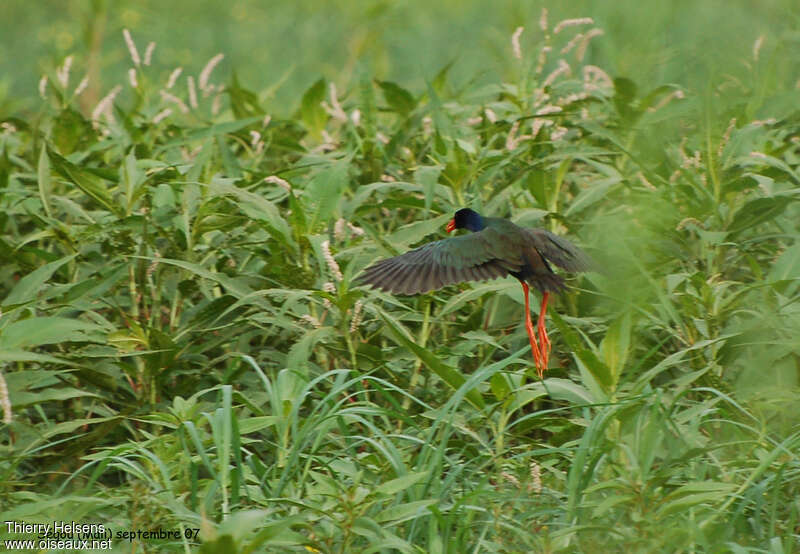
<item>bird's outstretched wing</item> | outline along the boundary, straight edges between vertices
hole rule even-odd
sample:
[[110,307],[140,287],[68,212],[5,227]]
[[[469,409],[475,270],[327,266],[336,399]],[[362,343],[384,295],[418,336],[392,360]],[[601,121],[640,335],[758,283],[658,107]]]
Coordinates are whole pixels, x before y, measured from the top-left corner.
[[483,281],[506,276],[511,271],[518,271],[523,263],[521,255],[510,248],[498,248],[498,244],[502,244],[502,238],[495,230],[488,228],[481,231],[462,236],[449,238],[429,243],[401,255],[382,260],[370,266],[356,280],[356,284],[367,284],[384,291],[401,294],[415,294],[437,289],[447,285],[467,281]]
[[588,270],[592,265],[591,259],[583,251],[566,239],[542,229],[524,229],[528,237],[529,243],[536,249],[538,253],[548,261],[565,270],[571,272],[579,272]]

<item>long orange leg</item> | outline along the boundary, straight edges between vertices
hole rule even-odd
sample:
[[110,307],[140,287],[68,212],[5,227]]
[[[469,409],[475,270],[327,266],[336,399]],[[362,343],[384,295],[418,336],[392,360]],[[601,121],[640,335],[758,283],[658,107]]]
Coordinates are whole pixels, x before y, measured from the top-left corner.
[[549,363],[549,355],[551,348],[551,343],[548,336],[545,325],[545,316],[547,308],[547,304],[549,296],[549,292],[544,292],[543,294],[541,306],[537,325],[539,338],[541,345],[541,356],[544,368],[546,369]]
[[525,301],[525,314],[526,320],[525,322],[526,330],[528,334],[534,360],[540,378],[542,377],[544,368],[542,357],[534,332],[533,325],[530,316],[529,288],[526,282],[521,282],[523,288]]

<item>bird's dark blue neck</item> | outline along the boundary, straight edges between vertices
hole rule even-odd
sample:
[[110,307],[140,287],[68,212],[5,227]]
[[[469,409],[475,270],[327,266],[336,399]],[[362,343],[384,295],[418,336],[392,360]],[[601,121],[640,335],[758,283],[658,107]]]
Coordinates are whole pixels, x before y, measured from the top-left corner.
[[456,228],[463,228],[473,232],[477,232],[482,230],[486,227],[484,221],[480,214],[468,208],[464,208],[455,213],[455,218]]
[[469,231],[476,232],[483,230],[485,226],[483,219],[480,215],[476,214],[474,219],[469,220],[465,226]]

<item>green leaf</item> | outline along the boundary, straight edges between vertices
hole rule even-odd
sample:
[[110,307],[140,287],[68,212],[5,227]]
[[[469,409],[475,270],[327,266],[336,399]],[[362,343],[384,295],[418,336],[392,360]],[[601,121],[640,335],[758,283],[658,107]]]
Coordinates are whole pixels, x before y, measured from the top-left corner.
[[221,135],[232,134],[253,124],[262,121],[262,117],[252,117],[219,123],[194,130],[179,138],[165,143],[164,146],[156,150],[157,153],[175,146],[188,143],[194,143],[209,138],[215,137]]
[[89,144],[96,142],[98,136],[96,131],[91,127],[91,123],[85,119],[83,115],[70,107],[65,107],[58,114],[53,121],[51,137],[51,143],[55,149],[67,155],[74,153],[77,150],[86,150]]
[[549,378],[545,380],[545,387],[550,396],[555,400],[561,400],[570,402],[576,405],[591,404],[597,401],[586,388],[567,379],[553,378]]
[[482,283],[472,284],[472,287],[451,297],[443,307],[439,311],[439,318],[456,311],[466,304],[474,301],[484,295],[495,292],[501,292],[512,295],[519,292],[519,284],[513,280],[503,279],[505,280],[493,281]]
[[758,198],[743,205],[736,213],[728,229],[730,233],[735,234],[764,222],[775,218],[783,212],[794,198],[787,196],[775,196],[771,197]]
[[434,218],[415,222],[404,226],[387,236],[386,240],[389,244],[398,246],[400,248],[406,248],[410,245],[420,242],[423,239],[435,233],[442,233],[446,224],[453,216],[449,214],[445,214]]
[[412,473],[385,482],[377,487],[374,492],[377,494],[393,495],[410,487],[430,475],[430,471],[423,471]]
[[50,163],[47,151],[47,147],[44,143],[41,150],[37,170],[38,185],[41,202],[48,217],[52,217],[51,197],[52,187],[52,181],[51,176]]
[[54,152],[47,150],[50,161],[57,172],[80,188],[83,192],[111,212],[119,216],[123,215],[119,207],[114,204],[110,193],[106,188],[104,180],[92,173],[70,162],[66,159]]
[[[272,306],[261,298],[241,279],[232,278],[222,273],[213,272],[196,264],[181,260],[165,258],[158,258],[158,262],[183,268],[199,277],[205,278],[213,281],[224,287],[232,295],[239,299],[248,298],[253,304],[257,305],[266,310],[270,310]],[[141,256],[140,258],[152,261],[154,258]]]
[[122,170],[122,182],[124,187],[126,204],[126,215],[131,215],[136,201],[145,189],[142,186],[146,179],[146,173],[139,168],[133,149],[125,158]]
[[258,96],[253,92],[242,87],[238,79],[237,73],[233,70],[230,85],[224,90],[229,96],[232,110],[236,119],[241,119],[260,115],[263,117],[264,112],[263,108],[259,105]]
[[576,215],[597,203],[605,200],[612,189],[622,183],[622,176],[615,176],[594,181],[591,186],[581,191],[570,203],[564,213],[565,217],[570,218]]
[[217,136],[216,141],[225,172],[228,177],[239,180],[243,174],[238,160],[232,151],[225,136]]
[[55,272],[61,267],[75,258],[78,254],[73,254],[44,265],[31,272],[20,279],[3,302],[4,306],[15,304],[22,304],[34,300],[42,290]]
[[18,371],[11,372],[4,375],[10,392],[54,387],[60,385],[72,371],[68,370],[36,369],[30,366]]
[[286,361],[287,367],[293,370],[298,370],[306,365],[315,345],[319,342],[327,338],[331,335],[333,330],[329,327],[321,327],[307,333],[290,348]]
[[296,235],[298,242],[302,236],[303,237],[307,235],[309,231],[307,224],[307,220],[303,203],[298,198],[293,191],[290,191],[288,195],[289,205],[291,212],[288,216],[291,223],[291,227]]
[[626,103],[630,103],[635,99],[637,92],[637,87],[634,81],[628,78],[622,77],[618,77],[614,79],[615,97],[615,101],[621,101]]
[[[51,401],[61,401],[75,398],[91,396],[98,396],[88,391],[77,389],[70,387],[60,387],[58,388],[40,389],[33,391],[17,391],[13,396],[13,407],[23,407]],[[66,431],[56,431],[59,432],[67,432],[75,429],[71,428]]]
[[286,245],[294,245],[294,241],[288,224],[274,204],[262,196],[223,181],[224,180],[216,179],[206,185],[209,189],[217,193],[233,196],[239,200],[238,206],[248,217],[257,221],[263,221],[272,234]]
[[67,360],[63,360],[50,355],[35,353],[24,350],[16,349],[4,349],[0,351],[0,362],[33,362],[59,364],[67,364],[72,363]]
[[435,75],[433,80],[430,85],[435,91],[439,92],[443,91],[448,79],[449,73],[455,64],[456,60],[452,60],[443,66],[441,70]]
[[101,499],[96,494],[90,497],[86,497],[75,495],[66,495],[51,497],[46,497],[41,500],[23,502],[22,504],[12,507],[4,506],[3,516],[5,521],[14,519],[25,520],[38,517],[42,514],[47,513],[59,513],[59,510],[74,510],[76,505],[81,504],[98,508],[105,506],[111,507],[117,505],[114,499]]
[[384,531],[378,523],[373,519],[361,516],[357,518],[353,521],[352,528],[353,532],[367,539],[373,545],[383,536]]
[[614,105],[622,121],[631,125],[639,115],[633,105],[637,92],[636,84],[632,80],[622,77],[614,78],[614,84],[615,94],[613,98]]
[[722,501],[727,495],[735,490],[737,486],[735,483],[728,483],[709,481],[703,481],[685,484],[678,489],[666,496],[665,500],[657,512],[658,517],[664,517],[674,513],[679,512],[700,504],[709,504],[708,509],[713,509],[713,503]]
[[609,369],[597,356],[594,350],[586,347],[578,337],[576,332],[572,330],[556,312],[551,312],[550,315],[561,333],[564,339],[578,360],[580,368],[586,369],[591,377],[607,396],[611,391],[615,381]]
[[796,244],[785,250],[774,263],[770,269],[767,280],[769,282],[774,282],[788,280],[800,279],[800,244]]
[[[362,153],[365,159],[372,159],[374,163],[378,161],[378,157],[374,155],[376,143],[375,139],[377,130],[376,122],[377,116],[377,111],[374,87],[371,79],[364,76],[360,80],[359,85],[360,107],[362,114],[362,121],[364,132],[364,138],[362,148]],[[371,176],[372,180],[377,180],[379,174],[373,169]]]
[[[87,418],[71,420],[59,423],[47,429],[43,434],[44,437],[51,437],[59,434],[74,433],[79,429],[85,426],[96,424],[100,424],[118,419],[119,416],[111,416],[107,417]],[[87,393],[82,396],[96,396],[89,393]]]
[[601,517],[607,514],[610,510],[618,505],[633,502],[635,497],[632,495],[617,492],[613,495],[608,497],[598,504],[592,511],[592,517],[594,518]]
[[565,485],[567,492],[566,514],[569,519],[574,518],[582,499],[586,488],[595,477],[595,471],[597,464],[607,451],[603,446],[606,436],[606,429],[613,421],[617,421],[617,415],[623,409],[622,405],[603,406],[592,418],[579,443],[571,462]]
[[[413,352],[425,365],[435,373],[454,390],[458,390],[464,383],[465,379],[458,371],[442,362],[430,351],[418,345],[407,336],[397,323],[393,322],[385,313],[379,311],[380,316],[395,338],[398,344],[407,348]],[[481,409],[485,408],[485,402],[480,394],[477,390],[473,389],[466,393],[467,400],[476,408]]]
[[638,109],[641,113],[645,111],[666,95],[671,94],[682,89],[675,85],[663,85],[653,89],[639,101]]
[[255,416],[244,419],[238,421],[240,435],[243,435],[261,430],[275,425],[279,418],[276,416]]
[[490,387],[493,394],[498,401],[503,401],[511,392],[511,387],[506,376],[497,372],[496,374],[492,375],[490,379]]
[[380,512],[376,517],[376,521],[383,523],[393,522],[396,523],[421,515],[428,514],[427,507],[437,503],[436,499],[428,499],[424,500],[415,501],[390,507]]
[[393,111],[401,115],[406,116],[416,107],[416,102],[412,95],[405,89],[392,82],[386,81],[377,81],[387,102]]
[[780,255],[771,267],[766,280],[788,297],[791,297],[800,287],[800,244],[795,244]]
[[328,119],[328,115],[321,104],[325,100],[326,88],[326,83],[324,79],[319,79],[305,92],[301,100],[300,117],[308,129],[315,138],[319,139]]
[[600,345],[600,352],[603,360],[611,375],[611,381],[610,385],[612,389],[616,387],[621,373],[625,366],[627,360],[630,344],[631,329],[632,325],[630,313],[626,312],[615,320],[608,328],[607,332]]
[[104,342],[106,329],[98,325],[70,318],[45,316],[46,317],[35,317],[17,321],[7,326],[0,335],[0,349],[29,347],[73,341],[82,342]]
[[312,232],[318,224],[327,224],[334,214],[340,214],[340,203],[348,182],[349,163],[340,160],[329,167],[318,172],[307,185],[304,197],[305,203],[314,208],[305,212],[312,214],[309,228]]
[[442,169],[442,166],[422,166],[415,171],[414,180],[423,186],[425,197],[425,207],[426,211],[429,211],[433,201],[435,192]]

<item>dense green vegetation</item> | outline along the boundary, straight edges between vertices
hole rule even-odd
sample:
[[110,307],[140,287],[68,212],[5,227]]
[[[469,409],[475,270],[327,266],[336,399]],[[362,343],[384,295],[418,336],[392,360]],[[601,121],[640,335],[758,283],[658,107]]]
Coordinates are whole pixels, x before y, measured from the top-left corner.
[[[94,46],[123,67],[118,87],[79,86],[83,73],[52,65],[38,101],[13,91],[0,98],[0,453],[0,516],[2,521],[103,523],[112,529],[201,529],[196,540],[113,541],[119,551],[290,552],[797,552],[800,530],[800,116],[795,34],[754,33],[725,56],[713,48],[697,67],[678,50],[663,75],[652,61],[633,71],[638,50],[613,48],[640,37],[592,22],[563,25],[553,13],[545,20],[535,6],[509,16],[509,33],[496,27],[497,62],[488,68],[433,58],[437,70],[416,80],[355,59],[337,75],[327,68],[286,85],[305,88],[296,100],[282,97],[275,79],[257,94],[248,89],[253,68],[190,64],[170,87],[172,60],[159,61],[159,49],[184,48],[162,36],[151,60],[135,28],[136,56],[121,38]],[[454,210],[463,206],[568,236],[592,254],[597,270],[570,279],[570,289],[551,304],[552,368],[538,380],[522,322],[523,297],[515,279],[467,284],[413,297],[397,297],[353,286],[354,277],[370,262],[439,237]],[[758,23],[775,30],[777,15],[795,14],[773,2]],[[391,32],[383,28],[363,40],[385,54]],[[700,17],[671,33],[684,37],[710,20]],[[106,18],[104,2],[92,2],[85,12]],[[739,4],[731,13],[739,23],[750,13]],[[86,41],[101,19],[86,17]],[[91,69],[90,61],[76,54],[73,65]],[[657,50],[643,37],[641,56]]]

